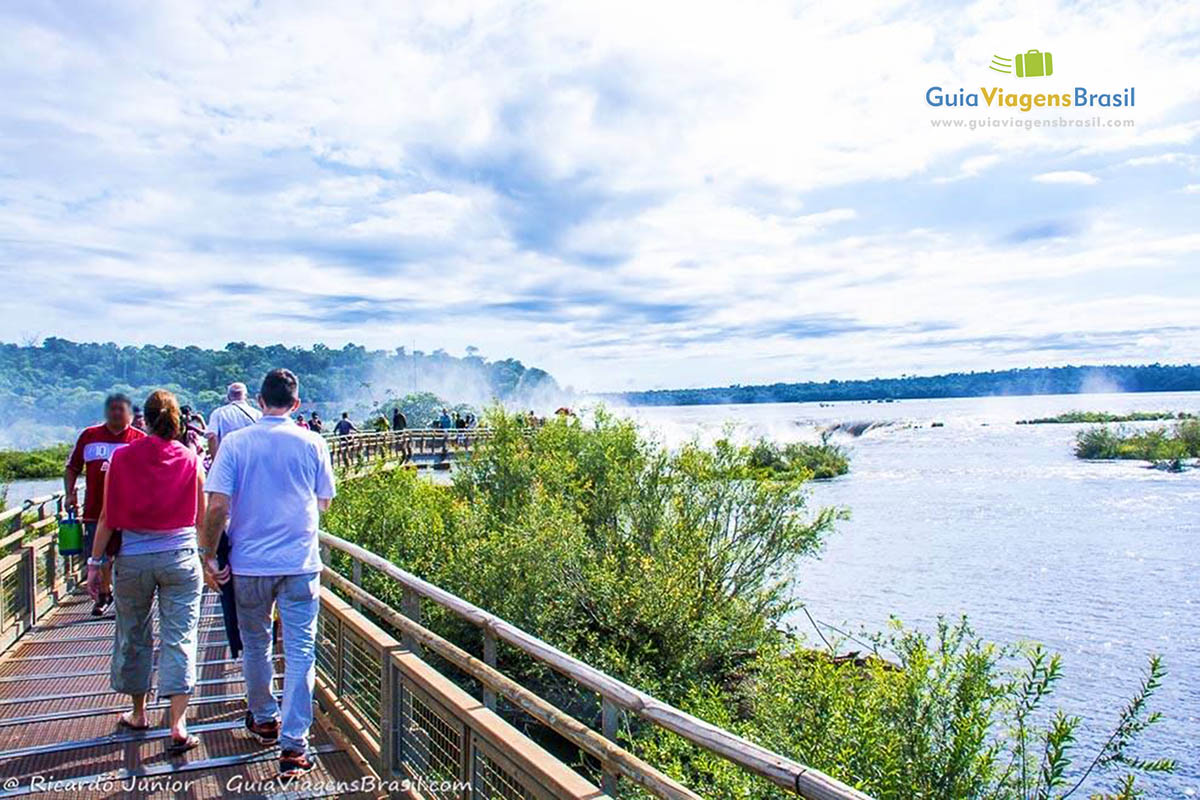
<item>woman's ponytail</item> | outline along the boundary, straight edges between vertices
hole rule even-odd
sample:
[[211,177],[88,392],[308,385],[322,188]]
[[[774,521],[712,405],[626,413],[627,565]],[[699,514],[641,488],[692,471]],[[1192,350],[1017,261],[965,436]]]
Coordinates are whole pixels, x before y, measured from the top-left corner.
[[144,405],[144,413],[147,425],[152,434],[168,440],[176,440],[182,432],[182,426],[180,406],[174,394],[165,390],[157,390],[148,397]]

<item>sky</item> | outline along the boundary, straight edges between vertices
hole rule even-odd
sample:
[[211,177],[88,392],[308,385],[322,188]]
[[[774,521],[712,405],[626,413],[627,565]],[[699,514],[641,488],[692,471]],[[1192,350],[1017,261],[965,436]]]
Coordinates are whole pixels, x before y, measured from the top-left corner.
[[[17,2],[0,5],[0,341],[31,342],[42,338],[213,346],[232,341],[480,351],[490,358],[518,357],[582,392],[867,377],[1037,365],[1196,361],[1200,334],[1200,7],[1196,2],[751,3],[583,2]],[[1136,93],[1133,108],[937,108],[926,101],[930,88],[1013,93]],[[997,73],[989,65],[1028,50],[1052,53],[1053,75],[1037,78]],[[1025,127],[1058,119],[1070,126]]]

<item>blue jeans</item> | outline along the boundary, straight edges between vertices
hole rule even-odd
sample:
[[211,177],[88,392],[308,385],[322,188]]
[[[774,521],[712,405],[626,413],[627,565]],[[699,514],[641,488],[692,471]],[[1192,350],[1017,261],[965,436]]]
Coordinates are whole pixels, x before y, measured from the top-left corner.
[[[315,681],[315,642],[319,607],[320,573],[279,576],[234,576],[238,623],[244,649],[242,656],[248,706],[256,724],[281,719],[280,744],[283,749],[306,752],[309,729],[313,720],[313,692]],[[283,693],[282,714],[273,694],[272,624],[271,611],[273,605],[278,607],[286,662]]]

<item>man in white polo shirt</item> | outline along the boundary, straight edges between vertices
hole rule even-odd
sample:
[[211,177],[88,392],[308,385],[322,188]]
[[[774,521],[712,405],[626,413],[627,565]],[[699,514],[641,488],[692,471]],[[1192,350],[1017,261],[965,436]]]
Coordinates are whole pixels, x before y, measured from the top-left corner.
[[[256,423],[225,436],[206,482],[209,505],[200,542],[206,573],[215,584],[233,580],[243,652],[243,669],[249,710],[244,724],[251,735],[265,745],[280,744],[280,774],[290,776],[306,773],[315,766],[307,754],[308,732],[312,722],[312,697],[315,680],[315,646],[321,571],[318,538],[319,512],[327,509],[336,489],[328,447],[320,435],[295,425],[291,417],[299,405],[298,380],[289,370],[275,369],[264,378],[258,399],[264,416]],[[281,712],[272,692],[272,606],[277,607],[282,627],[286,663]],[[211,551],[227,521],[231,549],[229,565],[222,569]]]
[[205,433],[210,457],[215,457],[223,437],[234,431],[256,423],[261,416],[261,412],[247,401],[247,386],[241,382],[234,382],[227,387],[227,403],[213,410],[210,416]]
[[[213,410],[209,418],[205,433],[210,461],[215,458],[224,437],[239,429],[255,424],[262,416],[260,410],[247,402],[247,386],[241,382],[233,382],[227,388],[227,403]],[[242,650],[233,584],[227,583],[220,588],[220,599],[225,626],[227,640],[231,658],[237,658]],[[217,558],[223,569],[229,564],[230,547],[228,536],[222,535],[216,547]]]

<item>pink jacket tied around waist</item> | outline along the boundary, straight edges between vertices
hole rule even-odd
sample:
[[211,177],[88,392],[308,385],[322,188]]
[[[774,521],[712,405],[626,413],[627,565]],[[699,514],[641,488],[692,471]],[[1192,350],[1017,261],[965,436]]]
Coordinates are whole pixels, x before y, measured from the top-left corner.
[[199,467],[198,455],[177,441],[170,441],[151,435],[124,447],[113,454],[108,470],[104,512],[109,527],[115,530],[130,530],[142,532],[172,531],[195,526],[197,522],[197,486]]

